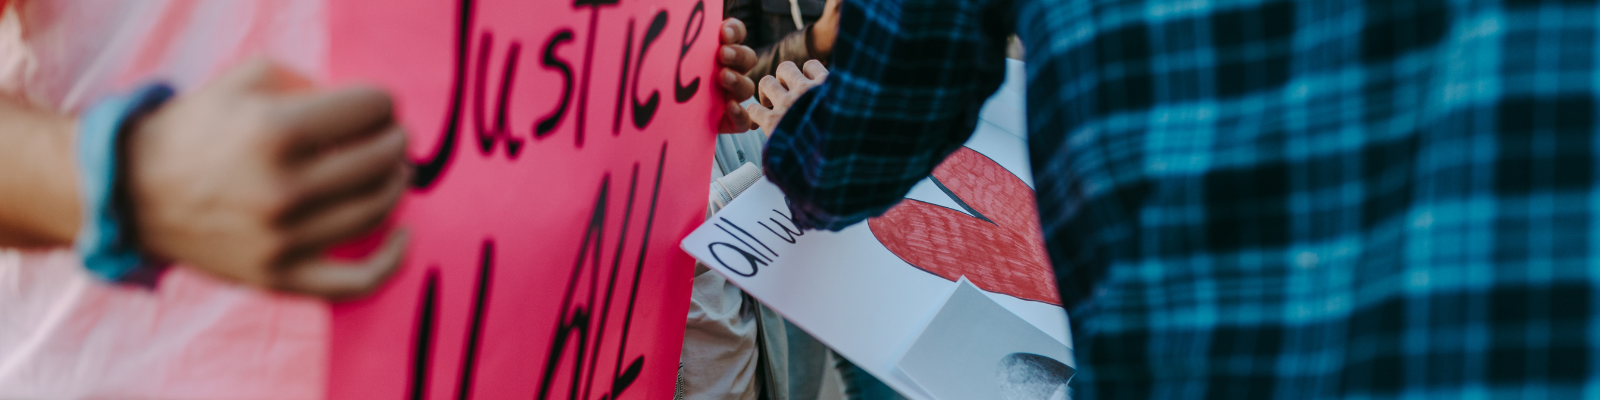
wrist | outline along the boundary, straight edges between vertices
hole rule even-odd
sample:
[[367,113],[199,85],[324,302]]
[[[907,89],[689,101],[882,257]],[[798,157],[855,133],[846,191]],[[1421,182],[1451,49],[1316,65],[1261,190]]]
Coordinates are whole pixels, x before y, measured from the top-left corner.
[[128,207],[129,149],[132,142],[126,139],[136,136],[135,128],[143,118],[172,96],[172,88],[161,84],[151,84],[143,87],[127,95],[109,98],[98,103],[83,115],[78,128],[76,148],[82,203],[82,227],[77,235],[75,250],[89,271],[107,281],[152,284],[155,273],[165,264],[146,257],[137,243],[132,217],[137,213]]
[[157,248],[157,243],[147,228],[159,220],[160,216],[147,207],[150,193],[153,189],[150,177],[151,169],[145,164],[151,161],[146,155],[153,154],[149,147],[160,129],[159,116],[162,108],[156,108],[142,115],[133,116],[126,122],[127,130],[119,139],[118,173],[114,206],[123,216],[123,232],[129,243],[137,247],[140,252],[148,256],[158,258],[168,258],[166,253]]

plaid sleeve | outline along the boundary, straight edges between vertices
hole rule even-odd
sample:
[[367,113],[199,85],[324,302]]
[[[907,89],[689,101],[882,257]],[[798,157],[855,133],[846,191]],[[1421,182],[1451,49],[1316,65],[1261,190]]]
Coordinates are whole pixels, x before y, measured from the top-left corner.
[[882,213],[902,199],[915,183],[929,175],[938,162],[963,144],[977,125],[979,107],[1004,79],[1006,36],[1012,31],[1001,7],[970,0],[883,1],[845,2],[829,81],[806,94],[790,109],[769,140],[764,157],[767,176],[788,195],[796,223],[802,227],[837,230]]

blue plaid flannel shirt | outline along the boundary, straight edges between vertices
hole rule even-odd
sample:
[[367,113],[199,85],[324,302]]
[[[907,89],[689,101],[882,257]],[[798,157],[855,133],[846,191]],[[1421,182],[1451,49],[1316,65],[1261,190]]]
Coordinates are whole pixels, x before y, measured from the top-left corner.
[[875,0],[846,2],[830,81],[802,97],[776,130],[765,153],[767,175],[789,195],[797,220],[806,225],[834,230],[886,211],[973,131],[979,106],[1002,80],[1004,36],[1015,31],[1027,49],[1029,141],[1043,230],[1073,326],[1080,373],[1073,382],[1075,398],[1600,398],[1600,184],[1600,121],[1600,13],[1594,0]]

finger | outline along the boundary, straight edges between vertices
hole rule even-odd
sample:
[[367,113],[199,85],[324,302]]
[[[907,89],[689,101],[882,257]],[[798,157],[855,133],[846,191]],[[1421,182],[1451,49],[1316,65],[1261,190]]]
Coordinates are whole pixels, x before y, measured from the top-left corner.
[[725,116],[719,125],[719,133],[741,133],[747,131],[750,124],[750,117],[743,107],[737,102],[729,100],[726,107]]
[[375,191],[356,196],[328,207],[324,210],[303,218],[289,228],[292,252],[305,252],[291,256],[319,253],[329,246],[357,237],[378,227],[387,219],[401,199],[406,190],[409,177],[403,164],[391,164],[393,174]]
[[788,90],[779,84],[779,80],[773,76],[770,75],[762,78],[759,87],[763,97],[763,101],[773,108],[785,108],[789,105],[779,103],[788,96]]
[[754,82],[749,77],[726,68],[721,71],[721,77],[720,81],[726,93],[727,97],[731,100],[741,101],[749,98],[755,94],[756,87]]
[[803,71],[807,77],[816,83],[821,83],[825,81],[829,75],[829,70],[819,61],[814,59],[806,62],[803,67]]
[[742,45],[725,45],[721,47],[719,62],[724,66],[731,69],[738,73],[746,73],[754,67],[758,60],[758,56],[752,48]]
[[738,125],[726,118],[719,121],[718,134],[732,134],[743,133],[748,131],[749,122],[747,121],[745,126]]
[[778,66],[775,71],[775,76],[780,84],[792,91],[798,88],[804,88],[809,81],[792,61],[785,61]]
[[403,129],[393,127],[369,141],[331,151],[305,165],[297,180],[301,193],[323,193],[340,190],[372,180],[377,176],[393,173],[393,166],[406,160],[407,136]]
[[[402,181],[409,172],[410,165],[401,158],[383,162],[368,163],[358,165],[342,175],[310,184],[303,184],[290,187],[285,200],[287,208],[281,209],[278,214],[274,215],[277,226],[286,227],[298,226],[305,221],[319,218],[329,210],[355,200],[368,197]],[[318,167],[334,171],[336,167]],[[349,165],[357,165],[354,161]]]
[[365,295],[376,289],[391,276],[401,266],[409,234],[403,229],[399,229],[389,235],[383,246],[366,260],[356,263],[344,263],[325,258],[314,259],[287,269],[274,285],[276,289],[322,297],[335,300],[349,299]]
[[743,22],[734,18],[728,18],[723,21],[722,36],[722,44],[742,44],[747,35],[747,31]]
[[302,153],[317,151],[351,141],[379,132],[394,124],[392,98],[385,92],[375,87],[355,87],[343,89],[309,93],[285,100],[279,115],[291,135],[292,150]]
[[781,119],[781,114],[772,110],[757,104],[751,104],[745,108],[752,122],[756,124],[770,135],[771,128],[776,125],[775,121]]

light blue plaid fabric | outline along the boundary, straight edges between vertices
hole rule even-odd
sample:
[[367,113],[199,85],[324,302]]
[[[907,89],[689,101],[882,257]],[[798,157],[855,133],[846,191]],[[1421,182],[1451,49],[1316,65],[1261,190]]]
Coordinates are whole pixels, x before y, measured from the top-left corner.
[[846,1],[830,82],[807,95],[787,116],[765,150],[767,174],[789,195],[799,223],[834,230],[887,210],[973,131],[979,105],[1001,80],[1004,36],[1016,31],[1027,49],[1030,145],[1042,224],[1073,326],[1080,373],[1074,381],[1075,398],[1600,398],[1600,184],[1597,91],[1600,87],[1600,13],[1594,0],[1017,0]]

